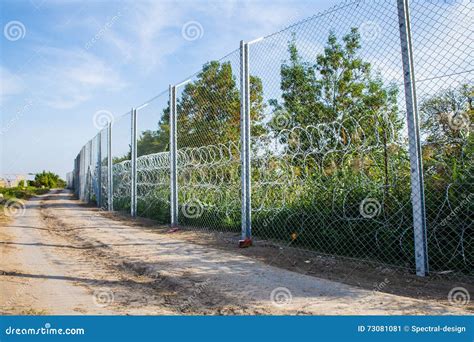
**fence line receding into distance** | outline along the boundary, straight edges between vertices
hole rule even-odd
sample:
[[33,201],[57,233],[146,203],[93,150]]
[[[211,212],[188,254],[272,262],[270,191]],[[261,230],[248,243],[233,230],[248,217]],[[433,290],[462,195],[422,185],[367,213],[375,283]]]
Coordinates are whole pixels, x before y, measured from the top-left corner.
[[131,110],[105,127],[83,147],[75,160],[71,181],[78,197],[107,210],[124,211],[134,216],[147,217],[170,225],[226,232],[244,240],[253,238],[293,249],[302,249],[320,254],[364,260],[411,269],[421,276],[431,272],[472,276],[474,268],[473,195],[473,170],[472,99],[474,86],[470,18],[474,6],[472,1],[379,0],[375,1],[349,1],[264,38],[241,44],[239,49],[218,60],[209,62],[186,82],[174,85],[148,102]]

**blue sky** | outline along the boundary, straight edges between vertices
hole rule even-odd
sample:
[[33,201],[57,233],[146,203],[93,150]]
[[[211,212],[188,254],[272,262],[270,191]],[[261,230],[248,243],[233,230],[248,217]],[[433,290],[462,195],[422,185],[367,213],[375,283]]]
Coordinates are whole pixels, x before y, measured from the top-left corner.
[[[241,39],[249,40],[266,35],[332,6],[338,1],[139,1],[115,1],[3,0],[1,4],[1,25],[4,30],[1,40],[0,78],[1,82],[0,106],[1,116],[1,174],[37,172],[47,168],[63,176],[72,169],[74,158],[84,143],[98,132],[92,121],[95,113],[100,110],[107,110],[118,116],[166,89],[169,83],[179,82],[199,70],[204,62],[221,57],[237,48]],[[198,39],[192,40],[183,38],[183,25],[196,21],[203,29]],[[19,32],[7,32],[7,24],[13,21],[20,22]]]
[[[128,147],[130,122],[116,118],[166,89],[170,83],[175,84],[196,73],[206,61],[219,59],[239,47],[239,40],[250,40],[271,34],[287,26],[330,8],[347,2],[333,0],[179,1],[1,0],[0,22],[3,33],[0,39],[0,175],[51,170],[63,176],[73,168],[73,160],[83,145],[99,132],[94,122],[95,114],[107,111],[115,116],[114,140],[117,145],[115,156],[123,155]],[[469,0],[431,1],[412,1],[411,12],[415,65],[418,95],[431,94],[444,87],[472,81],[471,26]],[[362,55],[386,81],[402,85],[402,75],[396,1],[357,2],[298,26],[298,48],[303,57],[312,60],[323,48],[329,31],[334,29],[339,37],[354,27],[359,27],[362,38]],[[251,47],[251,72],[263,80],[265,101],[279,96],[279,65],[287,56],[286,43],[291,38],[292,30],[265,39]],[[158,113],[166,104],[166,96],[161,96],[153,105],[139,112],[139,130],[152,129],[159,119]],[[421,82],[434,77],[435,81]]]

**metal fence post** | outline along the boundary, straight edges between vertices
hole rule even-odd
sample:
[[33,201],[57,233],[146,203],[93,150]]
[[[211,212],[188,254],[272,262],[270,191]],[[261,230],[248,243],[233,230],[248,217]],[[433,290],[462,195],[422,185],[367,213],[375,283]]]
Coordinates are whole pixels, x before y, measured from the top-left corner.
[[241,84],[240,88],[241,98],[241,115],[240,119],[241,131],[241,192],[242,199],[241,208],[241,217],[242,221],[241,228],[241,240],[251,240],[251,189],[250,156],[250,91],[249,68],[249,45],[242,41],[240,43],[240,78]]
[[245,43],[242,39],[240,42],[240,109],[240,119],[241,141],[241,239],[245,241],[246,235],[247,224],[246,219],[247,219],[246,208],[247,210],[246,201],[246,172],[245,174],[246,166],[246,154],[245,150],[246,146],[245,141],[245,112],[246,114],[245,106],[246,108],[245,93],[246,89],[245,82]]
[[428,271],[428,264],[426,224],[423,171],[418,113],[417,109],[415,83],[415,75],[414,71],[410,21],[408,0],[397,0],[401,47],[401,52],[403,65],[405,93],[407,116],[411,177],[411,195],[413,211],[413,219],[415,252],[416,272],[417,276],[425,276]]
[[176,96],[176,86],[169,85],[169,98],[170,120],[170,188],[170,203],[171,225],[173,227],[178,225],[178,195],[177,172],[177,119]]
[[86,161],[85,157],[86,153],[86,145],[84,145],[82,149],[81,160],[81,200],[83,201],[85,200],[86,188],[86,182],[85,177],[86,173],[85,171],[86,165]]
[[99,209],[102,205],[102,164],[101,166],[102,160],[102,152],[101,147],[102,137],[102,133],[100,130],[97,136],[98,141],[97,144],[97,159],[96,163],[97,173],[98,190],[97,197],[97,206]]
[[86,149],[88,150],[87,157],[86,179],[86,184],[87,190],[86,194],[87,194],[86,202],[89,203],[91,199],[92,181],[91,175],[92,155],[92,140],[90,140],[86,145]]
[[107,187],[108,185],[108,192],[107,196],[108,204],[108,211],[113,211],[113,174],[112,147],[112,122],[109,122],[108,124],[107,155],[108,161],[107,159],[108,165],[108,175],[107,173],[108,182]]
[[137,206],[137,197],[136,199],[137,191],[137,114],[136,109],[132,108],[131,113],[131,216],[136,218]]

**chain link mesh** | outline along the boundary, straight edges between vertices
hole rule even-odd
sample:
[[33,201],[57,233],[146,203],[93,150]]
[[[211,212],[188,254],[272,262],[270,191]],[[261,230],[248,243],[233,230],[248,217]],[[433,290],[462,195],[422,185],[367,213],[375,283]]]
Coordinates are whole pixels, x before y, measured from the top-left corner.
[[231,231],[239,231],[241,206],[240,189],[240,87],[239,82],[240,52],[237,50],[218,61],[212,61],[204,65],[202,70],[191,78],[188,82],[177,89],[177,140],[178,200],[179,206],[178,221],[183,225]]
[[252,136],[252,222],[254,234],[267,239],[282,241],[289,246],[304,248],[327,254],[372,260],[408,267],[414,267],[412,209],[410,203],[410,191],[408,149],[404,106],[403,75],[400,54],[400,37],[396,2],[382,1],[373,2],[358,1],[349,2],[264,39],[250,47],[250,74],[262,80],[265,102],[266,133]]
[[472,274],[474,267],[474,235],[472,215],[474,207],[474,190],[473,167],[474,137],[472,133],[474,115],[472,99],[474,94],[474,72],[472,35],[474,3],[470,1],[418,1],[412,1],[410,7],[414,61],[422,140],[423,168],[425,188],[428,250],[431,271],[460,271]]
[[119,117],[113,121],[112,150],[113,176],[113,206],[114,210],[129,213],[131,204],[131,130],[131,114],[127,113]]
[[[249,45],[251,141],[251,189],[252,233],[257,243],[263,240],[276,244],[333,256],[346,257],[415,269],[415,252],[419,254],[420,246],[415,246],[414,225],[422,216],[423,200],[412,203],[410,152],[408,130],[399,18],[397,2],[388,0],[366,1],[348,1]],[[473,1],[414,0],[410,2],[411,35],[422,152],[429,271],[473,275],[474,251],[472,220],[473,160],[472,109],[473,81],[471,33]],[[177,125],[178,221],[181,226],[238,233],[241,229],[241,131],[240,54],[238,50],[219,60],[206,63],[201,70],[184,83],[177,85]],[[170,223],[170,127],[169,92],[165,91],[137,110],[138,133],[137,184],[138,215],[152,218],[164,223]],[[104,130],[82,149],[75,161],[73,174],[76,195],[83,200],[101,199],[99,206],[107,209],[107,154],[108,130]],[[113,198],[115,210],[130,210],[130,162],[130,157],[113,162]],[[114,151],[113,157],[124,157],[130,150],[130,116],[122,122],[128,133],[119,135],[118,122],[114,122],[113,142],[125,146],[122,151]]]
[[108,137],[109,133],[107,128],[103,128],[99,133],[100,145],[100,163],[99,167],[100,169],[100,173],[99,177],[101,185],[101,193],[99,207],[102,209],[108,209],[108,198],[109,194],[108,185],[108,153],[107,155],[108,147],[108,143],[109,139]]
[[169,148],[169,91],[164,91],[137,110],[137,130],[138,134],[137,153],[137,215],[140,216],[154,219],[162,223],[170,223],[170,171]]

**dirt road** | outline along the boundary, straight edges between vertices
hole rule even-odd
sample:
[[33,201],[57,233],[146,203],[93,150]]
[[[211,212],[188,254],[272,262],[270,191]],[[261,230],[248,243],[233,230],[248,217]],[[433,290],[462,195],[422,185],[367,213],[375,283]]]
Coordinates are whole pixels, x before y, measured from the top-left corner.
[[49,194],[34,198],[28,202],[26,212],[7,226],[0,229],[0,313],[5,314],[253,314],[463,314],[469,313],[459,307],[383,293],[377,288],[371,291],[274,267],[231,250],[226,251],[181,239],[172,234],[162,234],[121,221],[113,220],[95,209],[82,205],[66,190],[56,190]]

